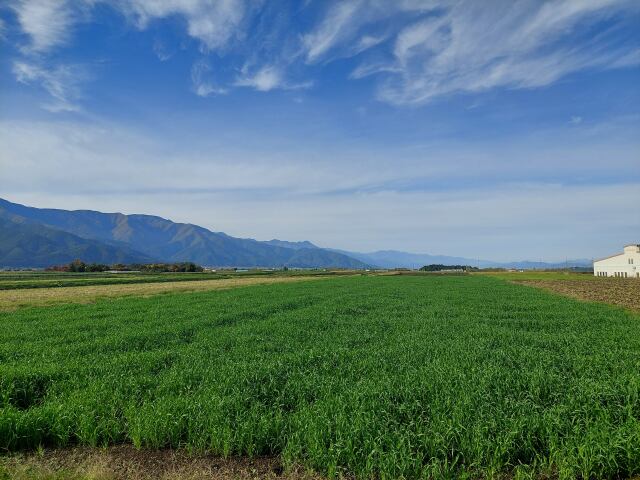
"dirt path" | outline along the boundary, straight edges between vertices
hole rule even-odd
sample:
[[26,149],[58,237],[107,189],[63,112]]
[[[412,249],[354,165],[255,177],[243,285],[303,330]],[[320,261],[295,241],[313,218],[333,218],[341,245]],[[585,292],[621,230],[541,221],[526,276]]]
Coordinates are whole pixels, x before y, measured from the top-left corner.
[[0,291],[0,311],[14,310],[26,306],[45,306],[64,303],[91,303],[101,298],[131,296],[148,296],[171,292],[190,292],[227,289],[252,285],[282,283],[316,280],[331,277],[313,276],[292,276],[290,277],[256,277],[194,281],[185,281],[154,283],[146,283],[119,285],[115,284],[107,285],[65,287],[7,290]]
[[636,312],[640,312],[640,281],[635,279],[599,278],[593,281],[577,280],[513,280],[512,283],[522,284],[540,288],[581,300],[601,302],[623,307]]
[[0,478],[10,478],[16,480],[51,480],[56,479],[81,480],[188,480],[274,479],[291,480],[317,480],[322,478],[301,468],[285,470],[277,457],[260,457],[254,458],[238,457],[224,458],[205,455],[189,455],[183,450],[137,450],[131,446],[122,445],[103,449],[78,447],[65,449],[47,450],[39,453],[17,454],[0,457]]

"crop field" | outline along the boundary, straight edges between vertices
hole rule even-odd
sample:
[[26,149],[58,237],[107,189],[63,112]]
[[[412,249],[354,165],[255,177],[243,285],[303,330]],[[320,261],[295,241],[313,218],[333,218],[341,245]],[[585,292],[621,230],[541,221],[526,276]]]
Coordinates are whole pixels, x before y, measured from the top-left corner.
[[475,274],[502,279],[514,283],[531,286],[584,301],[599,302],[619,306],[633,311],[640,312],[640,281],[630,278],[596,277],[591,273],[549,272],[526,271],[522,272],[494,272],[488,273],[484,272]]
[[0,291],[5,290],[69,287],[108,285],[121,285],[145,283],[161,283],[195,281],[222,279],[234,279],[250,277],[281,277],[304,276],[327,276],[351,274],[351,271],[341,271],[305,270],[297,271],[252,270],[247,272],[222,271],[215,273],[206,272],[182,273],[140,273],[136,272],[118,273],[78,273],[56,272],[0,272]]
[[124,445],[156,452],[161,449],[229,458],[277,458],[287,470],[301,468],[327,477],[395,478],[625,478],[640,474],[640,314],[607,305],[583,302],[484,275],[458,276],[355,276],[249,286],[237,289],[102,299],[87,305],[67,304],[45,307],[27,307],[0,314],[0,449],[12,455],[41,448]]
[[235,274],[203,273],[83,273],[51,272],[1,272],[0,277],[0,290],[27,289],[84,286],[166,282],[209,280],[219,278],[228,278]]
[[47,306],[59,304],[78,303],[85,304],[94,302],[100,299],[133,296],[141,297],[157,295],[167,293],[220,290],[260,284],[281,283],[319,279],[323,277],[316,275],[293,275],[289,276],[279,275],[240,275],[227,278],[222,278],[197,281],[185,280],[161,282],[151,282],[65,287],[58,287],[27,289],[0,290],[0,311],[9,311],[28,306]]
[[609,278],[600,278],[595,281],[583,281],[582,279],[562,280],[517,280],[516,282],[522,284],[540,288],[578,299],[589,301],[594,301],[612,304],[632,310],[640,313],[640,281],[633,279]]
[[595,277],[592,273],[579,273],[563,271],[543,271],[527,270],[529,271],[505,272],[481,272],[473,273],[473,275],[479,275],[511,281],[523,281],[546,280],[561,280],[584,281],[590,281],[597,282],[603,278],[599,277]]

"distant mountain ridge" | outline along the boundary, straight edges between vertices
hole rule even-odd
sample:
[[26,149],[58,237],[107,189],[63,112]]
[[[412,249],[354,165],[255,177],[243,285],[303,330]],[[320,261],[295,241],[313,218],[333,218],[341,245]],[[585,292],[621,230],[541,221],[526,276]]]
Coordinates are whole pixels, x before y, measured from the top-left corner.
[[305,249],[309,248],[314,249],[321,248],[308,241],[302,241],[296,242],[286,241],[275,239],[263,242],[270,245],[277,246],[295,249]]
[[[75,247],[68,249],[68,253],[100,250],[102,254],[87,258],[78,255],[73,258],[106,263],[115,263],[127,258],[127,263],[147,263],[151,261],[177,262],[191,261],[202,265],[224,267],[280,267],[284,266],[305,268],[326,267],[361,269],[367,267],[365,263],[343,254],[318,248],[308,242],[293,242],[273,241],[283,244],[295,244],[296,248],[249,239],[235,238],[220,232],[213,232],[197,225],[178,223],[156,216],[144,215],[130,215],[83,210],[38,209],[0,199],[0,218],[4,220],[2,228],[4,241],[0,244],[0,266],[21,266],[28,267],[45,266],[48,251],[51,255],[51,264],[61,263],[55,259],[68,257],[59,253],[64,242]],[[18,233],[22,243],[28,243],[39,237],[37,262],[26,253],[22,256],[12,240]]]
[[116,247],[97,241],[85,239],[72,234],[41,225],[13,221],[0,217],[0,266],[15,268],[28,266],[38,268],[52,265],[69,263],[75,259],[80,258],[90,263],[149,263],[154,259],[125,247]]
[[497,262],[488,260],[467,258],[463,257],[412,253],[392,250],[386,250],[364,253],[341,250],[332,250],[360,260],[365,263],[378,266],[382,268],[406,268],[417,269],[425,265],[435,264],[454,265],[464,265],[482,268],[505,268],[528,269],[544,269],[584,267],[590,267],[593,263],[588,259],[578,259],[552,263],[529,261]]
[[527,261],[501,262],[453,256],[420,254],[391,250],[386,250],[364,253],[319,247],[308,241],[294,242],[276,239],[261,241],[233,237],[221,232],[213,232],[197,225],[178,223],[156,216],[138,214],[106,213],[88,210],[41,209],[22,205],[0,199],[0,267],[40,267],[68,262],[78,257],[88,262],[107,263],[137,263],[190,261],[206,266],[225,267],[261,267],[338,268],[361,269],[371,267],[416,269],[428,264],[464,265],[493,268],[544,269],[570,267],[589,267],[593,264],[587,258],[554,263]]

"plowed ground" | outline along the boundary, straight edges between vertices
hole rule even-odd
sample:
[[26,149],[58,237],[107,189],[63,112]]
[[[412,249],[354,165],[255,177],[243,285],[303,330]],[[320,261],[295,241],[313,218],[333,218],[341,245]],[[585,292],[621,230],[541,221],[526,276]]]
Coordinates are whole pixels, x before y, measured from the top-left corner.
[[579,280],[514,280],[515,283],[533,286],[581,300],[606,303],[626,308],[640,313],[640,280],[634,279],[602,278],[590,281],[581,279]]

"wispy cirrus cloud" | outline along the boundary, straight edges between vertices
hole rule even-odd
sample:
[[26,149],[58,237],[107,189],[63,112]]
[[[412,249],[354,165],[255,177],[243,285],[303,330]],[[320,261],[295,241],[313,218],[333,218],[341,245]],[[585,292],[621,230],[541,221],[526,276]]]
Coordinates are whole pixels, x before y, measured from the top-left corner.
[[80,107],[78,103],[82,96],[80,85],[90,77],[85,68],[79,65],[59,65],[48,67],[35,63],[19,61],[13,64],[13,73],[18,81],[25,84],[37,84],[51,95],[53,101],[43,104],[43,108],[52,112],[79,111]]
[[214,80],[210,63],[205,59],[200,59],[192,65],[191,72],[191,78],[193,91],[197,96],[206,97],[214,95],[222,95],[227,93],[227,89],[219,86]]
[[449,3],[448,0],[439,1],[431,0],[399,0],[395,2],[390,2],[383,0],[345,0],[341,2],[328,3],[328,7],[323,17],[307,32],[301,37],[302,49],[305,60],[309,63],[315,63],[321,61],[330,61],[334,59],[354,56],[377,46],[396,34],[399,28],[408,21],[424,15],[441,7],[440,3]]
[[[380,80],[377,96],[382,101],[398,105],[424,104],[435,98],[456,93],[480,92],[500,87],[515,88],[534,88],[549,85],[572,73],[590,68],[607,69],[640,64],[640,49],[636,38],[634,47],[616,37],[616,28],[639,21],[640,4],[626,0],[569,0],[551,1],[525,0],[517,2],[489,1],[409,0],[392,3],[375,0],[349,0],[331,6],[313,29],[301,38],[307,63],[356,55],[379,46],[376,55],[364,60],[352,71],[350,78],[357,80],[376,74]],[[589,32],[594,24],[604,21],[610,22],[609,30],[594,36]],[[369,35],[371,30],[379,29],[384,24],[383,35]]]
[[289,90],[293,90],[310,88],[313,84],[311,81],[295,83],[287,79],[282,68],[271,65],[267,65],[262,67],[252,74],[245,72],[236,79],[234,86],[249,87],[259,91],[265,92],[276,89]]
[[[43,106],[50,111],[75,111],[79,109],[78,102],[82,95],[80,86],[87,70],[77,66],[61,65],[53,67],[46,66],[43,56],[58,48],[64,46],[70,39],[74,24],[90,20],[92,8],[97,4],[107,4],[122,13],[137,29],[145,29],[154,21],[174,16],[182,17],[186,22],[187,33],[199,42],[203,52],[209,52],[223,48],[242,31],[241,24],[249,7],[247,0],[164,0],[158,1],[136,0],[117,0],[113,1],[97,0],[14,0],[9,6],[15,13],[22,32],[28,37],[28,42],[21,47],[26,58],[15,62],[13,71],[18,81],[27,84],[39,84],[56,100]],[[219,86],[211,78],[211,67],[207,61],[194,63],[191,74],[194,93],[202,97],[226,93],[227,89]],[[173,56],[170,48],[159,40],[154,43],[154,52],[162,62]],[[265,85],[269,78],[262,78],[258,85]]]
[[348,0],[339,3],[329,10],[326,16],[314,30],[304,35],[302,41],[304,47],[306,51],[306,60],[309,62],[314,62],[318,60],[331,49],[338,44],[347,40],[351,34],[355,33],[363,21],[358,15],[365,3],[360,0]]
[[47,51],[68,41],[72,26],[75,20],[75,13],[70,3],[65,0],[19,0],[11,5],[22,30],[30,38],[30,42],[25,48],[30,51],[39,53]]
[[[136,29],[146,29],[163,19],[180,18],[188,36],[197,41],[203,55],[235,55],[235,65],[227,71],[239,71],[238,65],[252,64],[250,71],[241,67],[239,75],[218,76],[218,84],[206,79],[204,68],[195,66],[191,73],[195,93],[206,96],[236,87],[248,87],[265,92],[276,90],[309,87],[311,82],[294,81],[337,59],[357,57],[358,61],[348,78],[355,80],[376,76],[376,99],[396,105],[422,105],[437,98],[458,93],[476,93],[498,88],[529,89],[550,85],[573,73],[589,69],[612,69],[640,64],[640,47],[637,37],[629,34],[640,19],[640,4],[633,0],[521,0],[517,2],[461,0],[347,0],[324,4],[321,15],[296,24],[291,13],[271,18],[274,10],[261,1],[232,0],[13,0],[9,7],[15,12],[19,26],[30,40],[23,48],[27,54],[45,54],[69,41],[74,24],[90,19],[93,7],[101,3],[121,12]],[[170,54],[167,46],[158,39],[153,48],[159,59],[166,60]],[[595,35],[593,28],[598,23],[601,27]]]
[[113,4],[136,23],[138,28],[145,29],[154,20],[175,16],[179,16],[185,19],[188,34],[201,42],[203,49],[210,51],[224,47],[228,41],[239,33],[241,25],[249,6],[247,0],[165,0],[159,1],[137,0],[118,0]]
[[[518,88],[533,88],[548,85],[571,73],[590,68],[615,68],[639,61],[626,45],[621,45],[615,34],[616,26],[630,21],[625,14],[638,16],[638,5],[625,0],[599,0],[579,1],[569,0],[549,2],[531,1],[515,2],[433,2],[433,11],[425,18],[402,27],[396,36],[391,59],[385,62],[363,63],[351,74],[355,78],[382,72],[382,82],[378,92],[379,99],[395,104],[423,104],[437,97],[458,92],[479,92],[499,87]],[[612,24],[609,31],[593,37],[589,37],[589,29],[595,22],[609,20]]]
[[277,88],[282,88],[285,84],[284,78],[281,70],[274,66],[265,66],[252,75],[245,74],[241,76],[236,80],[235,85],[239,86],[256,88],[256,90],[263,91],[268,91]]
[[153,21],[174,16],[182,17],[186,22],[187,34],[201,42],[202,48],[209,51],[224,47],[229,40],[239,33],[242,22],[249,7],[247,0],[115,0],[14,0],[9,4],[16,15],[22,31],[30,37],[29,49],[36,52],[45,52],[65,44],[68,40],[75,23],[89,20],[91,9],[98,4],[106,4],[119,11],[139,29],[146,29]]
[[174,55],[174,51],[166,46],[166,45],[160,38],[156,38],[153,45],[153,50],[156,55],[161,62],[164,62],[170,59]]

